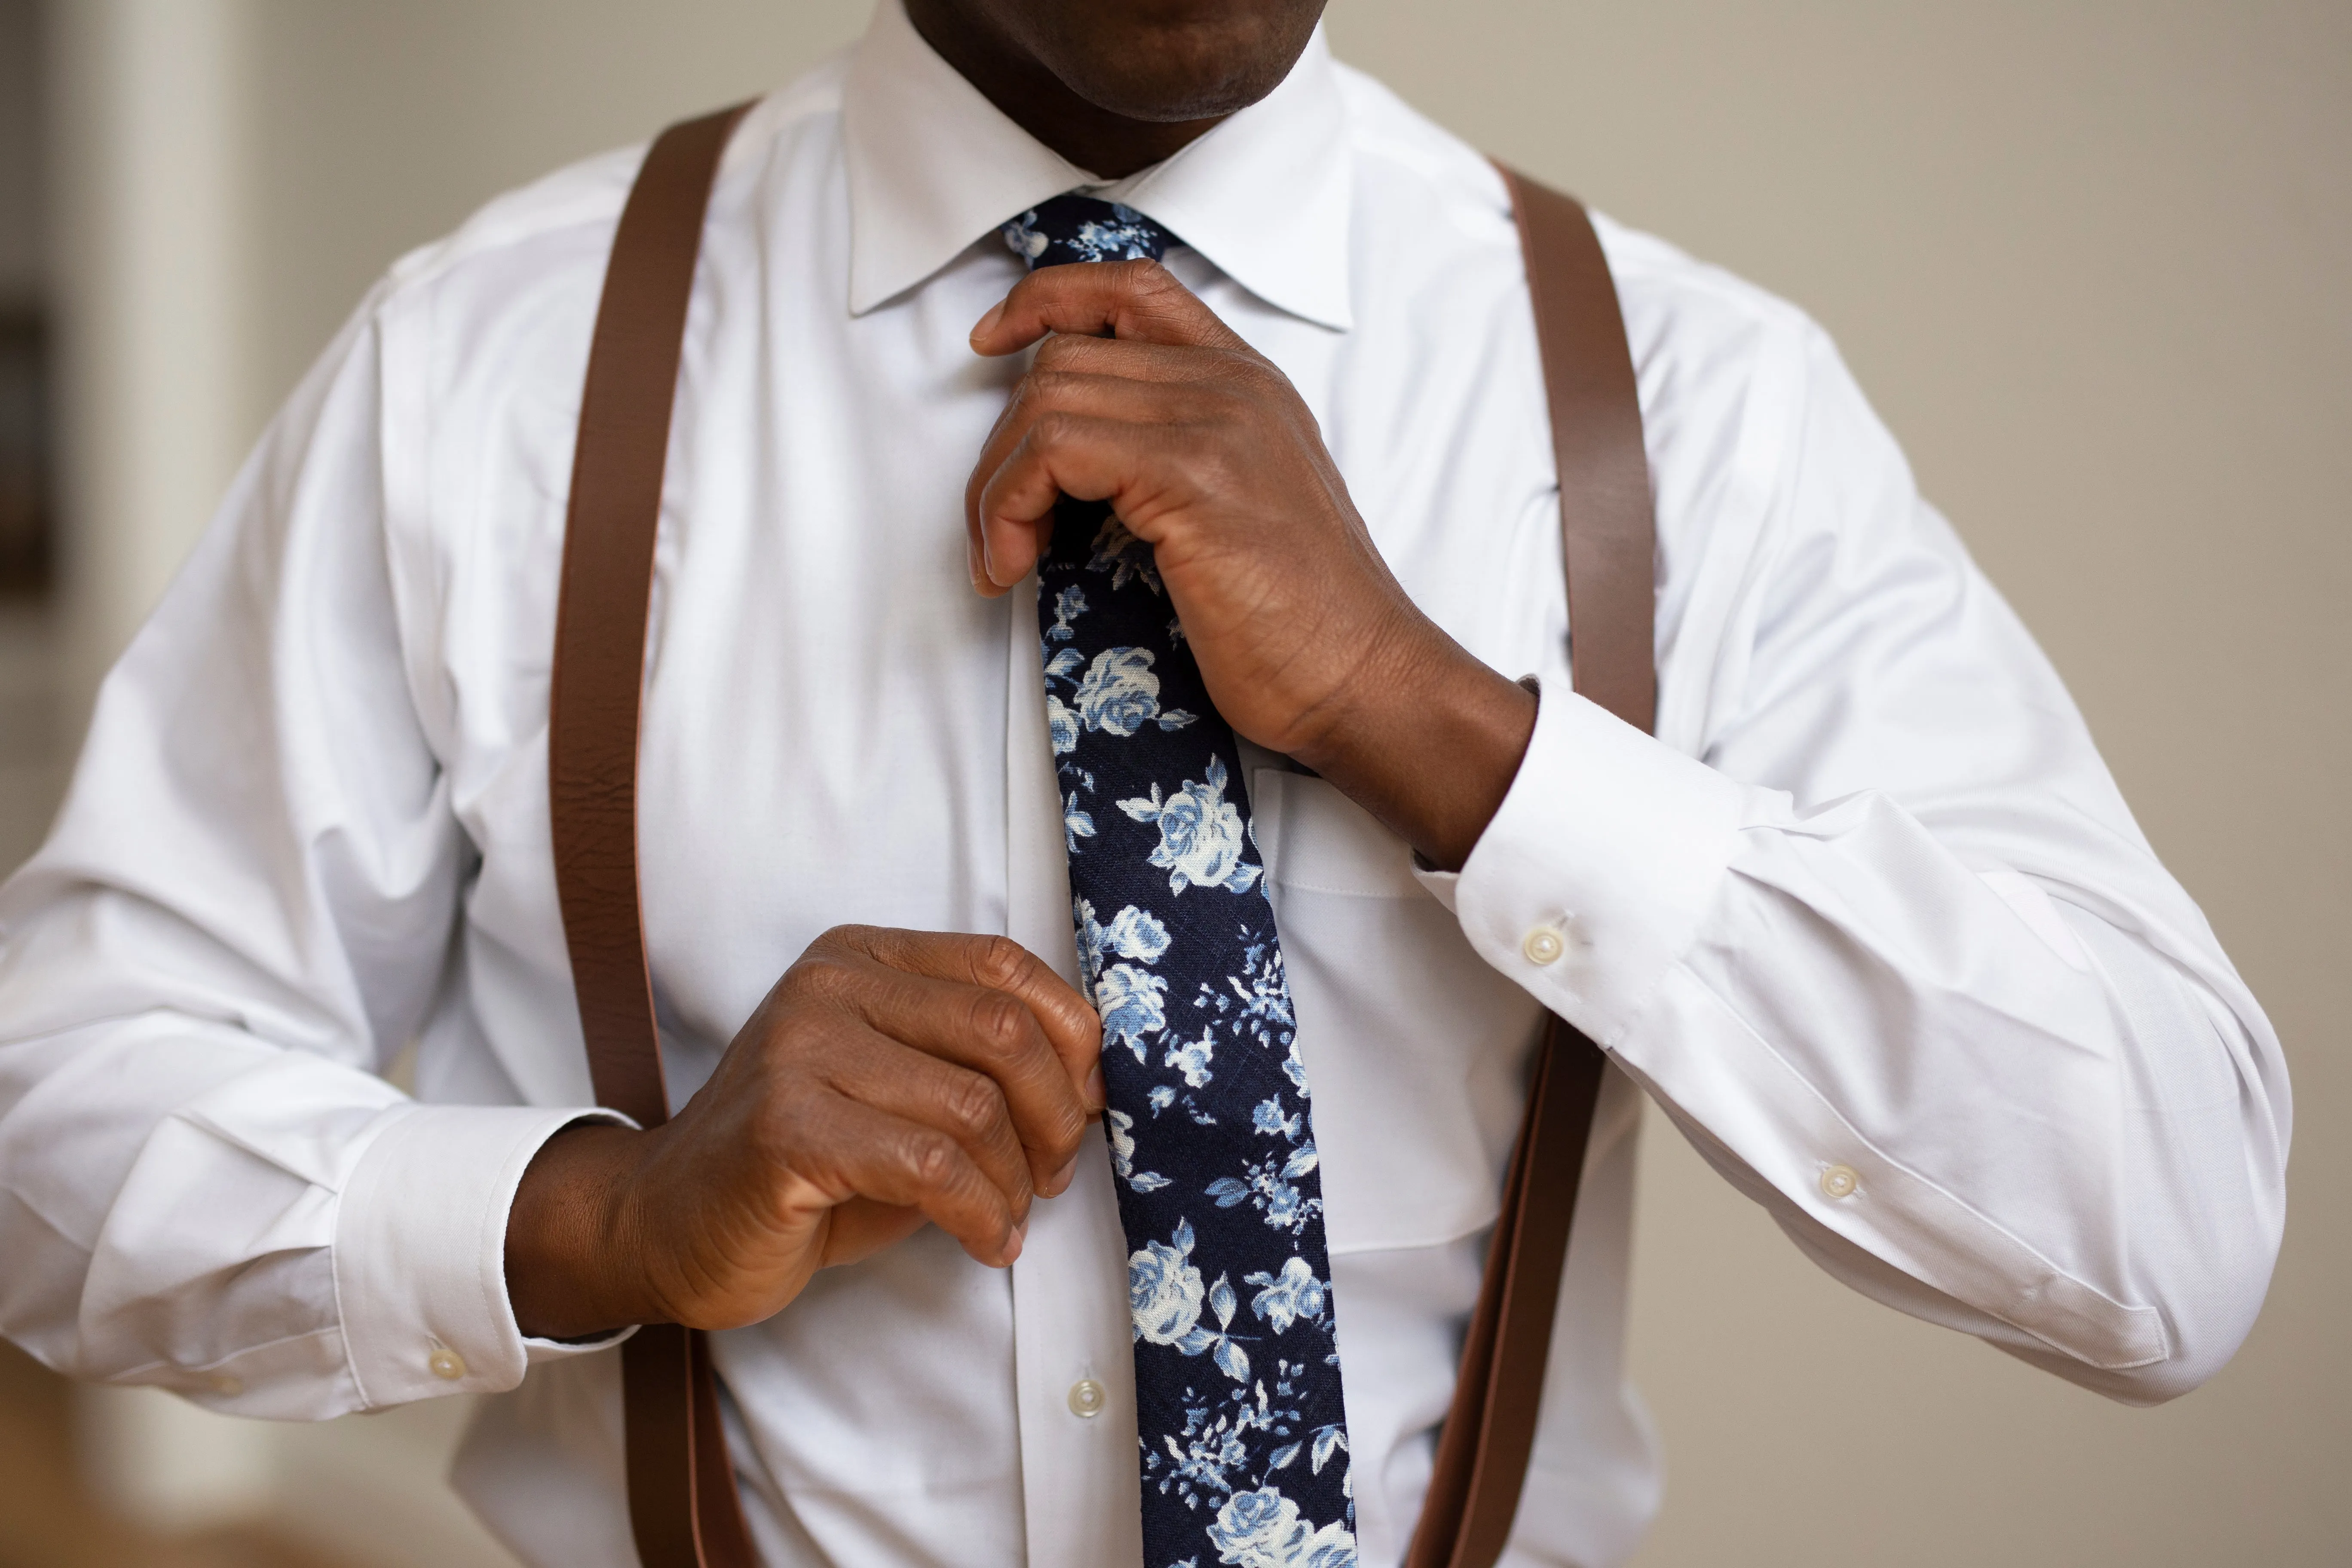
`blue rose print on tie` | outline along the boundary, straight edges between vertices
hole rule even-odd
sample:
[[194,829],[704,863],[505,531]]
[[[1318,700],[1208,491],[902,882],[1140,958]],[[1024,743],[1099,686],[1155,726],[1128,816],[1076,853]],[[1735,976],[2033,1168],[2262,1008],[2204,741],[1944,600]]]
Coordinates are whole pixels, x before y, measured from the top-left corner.
[[1078,682],[1075,698],[1076,721],[1087,731],[1103,731],[1116,736],[1130,736],[1149,721],[1165,730],[1181,728],[1193,721],[1193,716],[1180,710],[1163,711],[1159,705],[1160,679],[1151,670],[1156,657],[1147,648],[1114,647],[1096,656]]
[[1304,1259],[1295,1257],[1286,1262],[1278,1275],[1256,1272],[1246,1277],[1245,1283],[1265,1287],[1252,1299],[1252,1312],[1267,1321],[1276,1333],[1286,1332],[1296,1321],[1320,1320],[1328,1299],[1325,1285],[1316,1279],[1312,1268]]
[[[1126,1235],[1147,1568],[1353,1568],[1357,1557],[1344,1400],[1308,1082],[1264,871],[1257,858],[1233,732],[1213,710],[1150,550],[1104,506],[1062,498],[1040,574],[1040,622],[1047,738],[1060,784],[1079,973],[1103,1023],[1107,1134]],[[1158,258],[1171,241],[1153,221],[1132,209],[1074,195],[1045,202],[1004,227],[1006,243],[1032,265]]]
[[1211,755],[1202,783],[1185,780],[1175,795],[1162,802],[1159,784],[1153,784],[1148,798],[1118,801],[1118,808],[1133,819],[1157,825],[1160,837],[1148,863],[1169,870],[1171,893],[1181,894],[1190,886],[1220,887],[1236,892],[1245,892],[1260,875],[1260,868],[1245,862],[1244,829],[1239,810],[1223,798],[1228,781],[1222,759]]
[[1356,1563],[1353,1539],[1335,1524],[1318,1531],[1301,1518],[1297,1505],[1277,1491],[1270,1489],[1238,1495],[1226,1503],[1208,1532],[1223,1561],[1247,1568],[1337,1568]]

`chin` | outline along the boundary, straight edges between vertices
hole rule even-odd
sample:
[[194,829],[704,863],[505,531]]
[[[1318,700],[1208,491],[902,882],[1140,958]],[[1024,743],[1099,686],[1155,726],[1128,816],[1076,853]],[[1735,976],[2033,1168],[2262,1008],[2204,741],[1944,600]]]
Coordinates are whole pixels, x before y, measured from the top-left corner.
[[1258,101],[1278,86],[1305,50],[1325,0],[1063,0],[1048,8],[1059,13],[1037,53],[1068,88],[1097,107],[1131,119],[1159,122],[1179,122],[1224,116]]

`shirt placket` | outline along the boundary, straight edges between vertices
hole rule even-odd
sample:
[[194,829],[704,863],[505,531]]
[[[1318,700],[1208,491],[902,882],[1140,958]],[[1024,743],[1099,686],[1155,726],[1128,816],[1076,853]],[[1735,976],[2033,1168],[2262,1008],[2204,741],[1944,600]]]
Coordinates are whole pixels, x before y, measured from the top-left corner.
[[[1015,1374],[1028,1563],[1032,1568],[1097,1568],[1142,1561],[1134,1378],[1124,1285],[1124,1247],[1108,1151],[1098,1127],[1087,1132],[1072,1187],[1058,1198],[1034,1205],[1022,1257],[1013,1269]],[[1075,985],[1077,976],[1060,797],[1051,762],[1038,655],[1039,626],[1033,584],[1016,588],[1007,651],[1007,932]]]

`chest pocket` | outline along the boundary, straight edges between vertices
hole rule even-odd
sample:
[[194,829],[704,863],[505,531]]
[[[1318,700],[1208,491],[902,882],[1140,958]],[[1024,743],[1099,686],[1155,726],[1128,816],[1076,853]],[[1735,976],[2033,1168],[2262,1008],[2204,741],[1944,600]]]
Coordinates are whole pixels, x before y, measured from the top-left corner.
[[1254,770],[1249,780],[1256,837],[1268,874],[1299,1026],[1299,1045],[1314,1093],[1313,1122],[1322,1160],[1329,1246],[1336,1254],[1436,1246],[1488,1226],[1497,1213],[1503,1174],[1524,1103],[1524,1085],[1543,1021],[1539,1005],[1475,954],[1452,914],[1415,880],[1409,847],[1335,787],[1319,779],[1271,766]]

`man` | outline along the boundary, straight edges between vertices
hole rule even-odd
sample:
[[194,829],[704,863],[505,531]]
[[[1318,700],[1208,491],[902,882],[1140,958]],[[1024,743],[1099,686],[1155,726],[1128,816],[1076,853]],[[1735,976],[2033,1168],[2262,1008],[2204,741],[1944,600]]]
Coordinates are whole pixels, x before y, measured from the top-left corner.
[[[254,1415],[312,1419],[460,1391],[493,1392],[458,1475],[483,1516],[532,1563],[628,1563],[613,1337],[648,1321],[712,1328],[751,1527],[771,1563],[1096,1564],[1140,1562],[1137,1363],[1145,1322],[1116,1198],[1149,1175],[1128,1140],[1181,1138],[1109,1106],[1070,920],[1079,811],[1060,785],[1037,648],[1063,622],[1026,584],[1056,494],[1104,500],[1145,544],[1217,710],[1244,742],[1238,763],[1273,896],[1311,1112],[1345,1417],[1348,1518],[1309,1518],[1326,1560],[1394,1563],[1412,1535],[1543,1015],[1557,1012],[1611,1052],[1511,1559],[1617,1563],[1656,1507],[1657,1461],[1619,1364],[1638,1085],[1820,1265],[1857,1289],[2122,1400],[2173,1397],[2225,1363],[2259,1310],[2281,1228],[2289,1095],[2275,1038],[2194,909],[2143,844],[2053,672],[1932,510],[1820,332],[1792,310],[1642,236],[1601,226],[1640,377],[1660,533],[1656,740],[1572,693],[1544,395],[1510,210],[1489,166],[1324,52],[1314,0],[885,0],[861,45],[751,112],[722,164],[697,279],[666,490],[641,752],[645,909],[677,1120],[644,1133],[593,1110],[555,890],[545,787],[549,654],[582,366],[633,153],[556,175],[394,269],[282,415],[198,555],[110,682],[57,835],[0,898],[0,1328],[54,1365]],[[1000,233],[1070,191],[1123,205],[1170,246],[1152,262],[1024,270]],[[1200,1562],[1264,1559],[1228,1522],[1256,1483],[1172,1447],[1203,1521]],[[1200,1385],[1223,1398],[1222,1340],[1280,1332],[1263,1302],[1200,1330]],[[375,1077],[414,1041],[414,1099]]]

